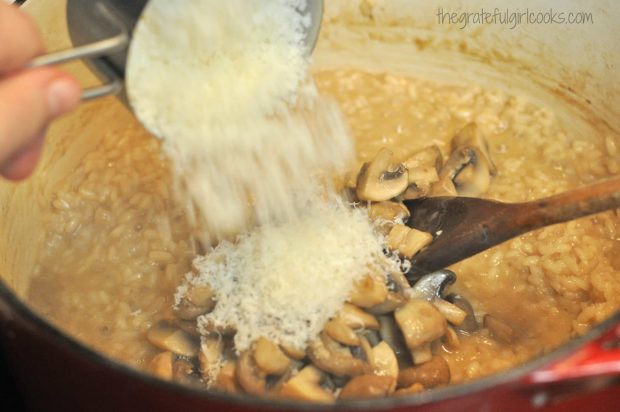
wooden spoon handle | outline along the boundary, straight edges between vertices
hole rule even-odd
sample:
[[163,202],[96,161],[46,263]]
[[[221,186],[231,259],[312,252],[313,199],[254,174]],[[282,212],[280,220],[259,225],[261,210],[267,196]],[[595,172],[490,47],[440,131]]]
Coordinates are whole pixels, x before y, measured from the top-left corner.
[[582,188],[569,191],[535,201],[520,204],[519,211],[515,216],[517,226],[527,230],[531,230],[553,224],[564,222],[603,211],[620,208],[620,176]]

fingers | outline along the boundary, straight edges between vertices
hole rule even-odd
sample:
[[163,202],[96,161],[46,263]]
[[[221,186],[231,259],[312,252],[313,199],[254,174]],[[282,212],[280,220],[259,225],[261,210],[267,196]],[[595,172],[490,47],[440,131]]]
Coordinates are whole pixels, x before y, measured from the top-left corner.
[[33,171],[40,157],[45,138],[45,132],[42,132],[24,149],[20,151],[5,163],[0,169],[0,174],[10,180],[21,180],[27,178]]
[[4,1],[0,1],[0,76],[22,68],[33,58],[44,53],[44,44],[38,30],[33,22],[28,15],[19,10],[18,8],[5,3]]
[[76,107],[80,100],[81,87],[72,77],[54,68],[43,68],[18,72],[11,76],[5,77],[0,83],[0,174],[13,179],[20,179],[28,176],[34,167],[38,158],[42,140],[42,132],[52,120]]

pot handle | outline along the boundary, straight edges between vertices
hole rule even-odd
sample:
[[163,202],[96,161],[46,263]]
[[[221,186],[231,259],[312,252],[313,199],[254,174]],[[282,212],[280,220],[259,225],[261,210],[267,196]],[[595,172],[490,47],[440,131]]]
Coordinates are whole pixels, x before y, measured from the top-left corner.
[[527,375],[525,379],[527,383],[536,384],[541,384],[554,383],[567,380],[593,377],[614,376],[620,376],[620,324],[613,327],[596,340],[585,345],[568,357],[553,363],[543,369],[537,370]]
[[[32,60],[26,68],[32,68],[62,64],[73,60],[92,59],[119,52],[127,48],[130,40],[130,36],[125,28],[105,5],[100,2],[97,2],[98,11],[105,20],[109,22],[111,26],[118,29],[118,34],[108,38],[89,44],[41,56]],[[110,68],[105,65],[99,65],[98,69],[100,76],[103,80],[103,85],[84,90],[81,100],[86,101],[105,96],[118,93],[122,88],[122,81],[118,75]]]
[[529,374],[526,378],[527,382],[535,384],[542,384],[580,378],[620,375],[620,324],[613,327],[599,338],[582,347],[567,358],[558,361],[540,370],[535,371]]
[[521,381],[523,387],[518,391],[529,400],[530,405],[536,409],[550,406],[552,411],[554,405],[558,405],[558,410],[571,410],[572,400],[580,399],[588,393],[598,392],[615,387],[620,384],[620,322],[595,340],[583,346],[566,358],[554,362],[525,376]]

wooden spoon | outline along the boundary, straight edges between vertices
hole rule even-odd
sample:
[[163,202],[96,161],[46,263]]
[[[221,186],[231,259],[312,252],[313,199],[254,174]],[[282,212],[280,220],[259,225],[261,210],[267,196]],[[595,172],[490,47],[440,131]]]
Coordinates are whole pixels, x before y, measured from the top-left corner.
[[485,199],[461,197],[440,197],[409,200],[403,202],[411,212],[411,217],[407,223],[408,226],[433,234],[435,240],[428,246],[412,258],[412,270],[407,275],[415,277],[444,268],[507,240],[535,229],[620,207],[620,176],[612,179],[538,200],[522,203],[505,203]]

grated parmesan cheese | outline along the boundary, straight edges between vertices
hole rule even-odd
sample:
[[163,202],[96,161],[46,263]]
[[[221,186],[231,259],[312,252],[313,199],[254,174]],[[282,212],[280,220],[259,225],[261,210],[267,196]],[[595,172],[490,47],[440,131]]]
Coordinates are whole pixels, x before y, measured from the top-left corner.
[[351,291],[354,282],[369,273],[388,273],[399,270],[398,257],[386,258],[383,253],[385,239],[374,231],[365,209],[352,209],[336,198],[308,206],[307,212],[299,219],[281,224],[267,225],[243,235],[234,243],[223,241],[205,256],[194,260],[195,272],[187,275],[185,284],[180,286],[176,296],[177,304],[192,285],[208,284],[215,290],[217,302],[214,311],[198,318],[199,330],[206,335],[207,325],[232,326],[237,330],[234,340],[237,351],[244,351],[261,335],[277,343],[304,349],[308,341],[316,337],[326,322],[339,311]]
[[[310,175],[317,171],[327,171],[343,168],[353,155],[353,146],[336,104],[321,98],[312,82],[307,79],[309,60],[304,42],[305,30],[310,23],[309,16],[299,11],[306,8],[306,0],[186,0],[182,6],[171,0],[150,0],[135,30],[127,62],[127,91],[133,110],[144,125],[155,135],[164,138],[163,150],[169,159],[177,182],[177,192],[190,201],[190,211],[196,225],[206,228],[215,238],[229,236],[254,224],[294,218],[301,207],[290,194],[294,189],[307,184]],[[208,244],[207,231],[203,231],[202,241]]]

